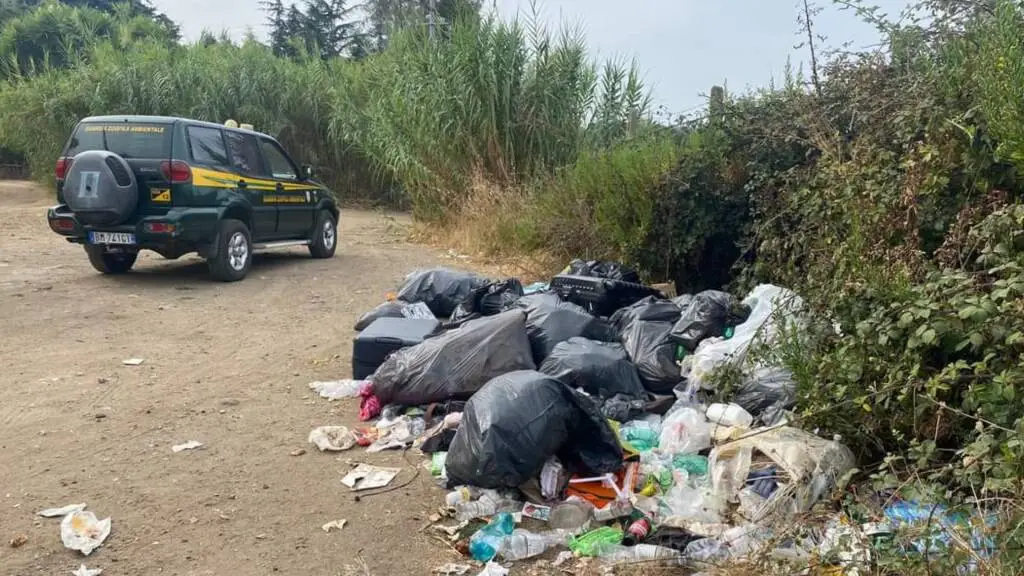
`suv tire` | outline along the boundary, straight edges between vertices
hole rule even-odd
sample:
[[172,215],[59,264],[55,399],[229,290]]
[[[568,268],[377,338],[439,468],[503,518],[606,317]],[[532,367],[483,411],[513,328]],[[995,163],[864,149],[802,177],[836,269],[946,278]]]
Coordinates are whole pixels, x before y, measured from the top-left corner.
[[247,274],[251,266],[253,250],[250,232],[247,226],[241,221],[232,219],[225,219],[220,222],[217,238],[216,254],[208,261],[211,274],[217,281],[232,282],[242,280]]
[[113,275],[128,273],[132,268],[137,259],[138,253],[115,253],[107,252],[103,246],[87,245],[84,247],[91,264],[96,270],[104,274]]
[[337,233],[337,223],[333,215],[327,210],[319,211],[309,247],[310,252],[313,258],[324,259],[333,257],[336,251],[338,238]]

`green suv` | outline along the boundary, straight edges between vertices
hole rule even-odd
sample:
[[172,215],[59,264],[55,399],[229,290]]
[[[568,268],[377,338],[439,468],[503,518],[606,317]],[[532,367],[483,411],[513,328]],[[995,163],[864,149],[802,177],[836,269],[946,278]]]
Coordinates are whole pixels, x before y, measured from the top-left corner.
[[240,281],[249,271],[254,250],[306,245],[314,258],[331,258],[336,251],[339,208],[332,192],[313,179],[310,167],[298,167],[275,139],[259,132],[180,118],[137,116],[90,117],[79,122],[56,165],[59,204],[47,211],[50,228],[74,243],[82,244],[93,267],[105,274],[125,273],[133,267],[140,249],[152,250],[171,260],[195,251],[208,262],[213,277],[225,281]]

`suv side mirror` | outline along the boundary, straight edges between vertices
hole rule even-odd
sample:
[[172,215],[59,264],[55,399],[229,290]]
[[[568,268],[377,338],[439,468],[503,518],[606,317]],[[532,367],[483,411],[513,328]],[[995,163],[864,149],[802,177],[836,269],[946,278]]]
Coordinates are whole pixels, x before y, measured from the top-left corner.
[[310,165],[304,165],[301,169],[301,175],[303,180],[310,180],[315,177],[315,173],[314,168]]

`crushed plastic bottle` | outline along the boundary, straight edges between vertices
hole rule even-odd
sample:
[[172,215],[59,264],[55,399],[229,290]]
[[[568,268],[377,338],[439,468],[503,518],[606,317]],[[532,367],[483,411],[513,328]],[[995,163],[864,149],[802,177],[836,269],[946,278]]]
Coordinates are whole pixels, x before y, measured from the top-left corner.
[[667,547],[645,544],[639,544],[634,546],[612,546],[606,547],[600,555],[603,560],[613,563],[627,563],[674,559],[681,560],[682,556],[678,551]]
[[535,533],[522,529],[516,529],[506,540],[500,553],[505,561],[518,561],[538,556],[550,549],[566,542],[566,536],[564,532],[558,531],[552,531],[540,533]]
[[626,517],[633,513],[633,505],[628,501],[620,501],[616,500],[602,508],[594,510],[593,516],[596,521],[601,522],[607,522],[619,518]]
[[478,518],[483,518],[504,512],[517,512],[522,509],[523,503],[515,499],[503,495],[493,490],[483,490],[476,501],[463,502],[456,505],[456,519],[461,522]]
[[448,507],[456,507],[461,504],[467,503],[472,501],[476,498],[479,498],[481,494],[480,490],[474,487],[466,486],[460,486],[446,495],[446,503]]
[[492,518],[491,522],[476,532],[471,538],[469,547],[471,556],[479,562],[488,562],[494,558],[502,548],[508,536],[512,534],[515,527],[515,521],[512,515],[508,513],[499,513]]
[[727,549],[719,540],[711,538],[705,538],[688,543],[684,552],[684,557],[694,562],[712,563],[726,559],[729,555]]
[[586,501],[578,498],[573,499],[571,498],[553,507],[547,524],[552,528],[558,530],[565,530],[574,533],[581,530],[585,530],[589,525],[593,512],[593,505]]

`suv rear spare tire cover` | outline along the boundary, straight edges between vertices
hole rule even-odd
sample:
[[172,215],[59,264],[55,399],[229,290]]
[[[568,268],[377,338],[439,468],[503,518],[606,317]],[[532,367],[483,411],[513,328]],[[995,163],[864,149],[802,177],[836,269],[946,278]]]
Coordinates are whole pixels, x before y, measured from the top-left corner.
[[111,152],[100,150],[84,151],[74,157],[71,168],[64,185],[63,192],[64,200],[80,222],[88,225],[101,226],[110,226],[122,223],[134,213],[138,200],[138,185],[132,169],[122,157]]

